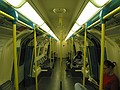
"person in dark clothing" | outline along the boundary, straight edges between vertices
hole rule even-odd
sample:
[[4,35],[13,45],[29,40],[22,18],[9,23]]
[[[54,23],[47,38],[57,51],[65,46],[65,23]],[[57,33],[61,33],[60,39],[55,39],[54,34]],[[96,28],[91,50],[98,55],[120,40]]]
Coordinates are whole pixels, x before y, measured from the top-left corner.
[[105,60],[104,63],[104,69],[103,82],[103,89],[106,90],[120,90],[118,89],[119,87],[119,82],[118,78],[113,72],[113,68],[114,68],[116,63],[114,62],[108,61],[110,60]]
[[83,65],[82,54],[82,52],[81,51],[77,51],[77,53],[73,60],[73,66],[79,65]]
[[[81,51],[77,51],[77,52],[74,58],[72,63],[74,67],[75,65],[75,67],[78,66],[83,65],[82,56],[82,52]],[[68,59],[66,63],[66,71],[69,71],[71,67],[70,68],[71,61],[68,57]]]

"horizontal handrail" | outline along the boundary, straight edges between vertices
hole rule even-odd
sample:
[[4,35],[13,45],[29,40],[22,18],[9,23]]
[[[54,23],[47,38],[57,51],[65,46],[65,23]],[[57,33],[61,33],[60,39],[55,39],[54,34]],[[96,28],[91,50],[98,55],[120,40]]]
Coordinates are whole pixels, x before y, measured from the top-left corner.
[[1,14],[12,20],[14,20],[14,17],[13,17],[6,13],[0,10],[0,14]]

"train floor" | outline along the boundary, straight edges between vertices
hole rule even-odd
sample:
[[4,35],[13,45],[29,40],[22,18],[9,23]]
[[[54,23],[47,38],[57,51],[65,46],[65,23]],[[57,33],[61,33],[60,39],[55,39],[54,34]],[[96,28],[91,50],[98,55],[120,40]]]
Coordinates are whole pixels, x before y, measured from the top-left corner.
[[[64,62],[67,61],[63,59],[63,63],[62,74],[61,72],[62,79],[60,80],[60,71],[59,59],[55,62],[55,66],[52,72],[52,73],[51,77],[42,77],[39,82],[39,90],[74,90],[74,84],[77,82],[81,81],[81,78],[79,77],[72,77],[70,73],[65,71],[66,67],[66,63]],[[60,86],[60,82],[61,81],[62,81],[61,84]]]
[[[52,70],[52,74],[49,76],[43,76],[39,78],[38,86],[39,90],[75,90],[74,87],[75,83],[80,82],[82,82],[82,77],[76,76],[75,77],[70,74],[72,73],[68,72],[65,71],[66,67],[66,61],[67,60],[63,59],[62,73],[61,74],[62,78],[60,81],[60,69],[59,60],[60,59],[56,60],[54,68]],[[33,84],[34,85],[30,85],[30,86],[25,89],[27,90],[35,90],[35,85]],[[95,90],[93,88],[90,90]]]

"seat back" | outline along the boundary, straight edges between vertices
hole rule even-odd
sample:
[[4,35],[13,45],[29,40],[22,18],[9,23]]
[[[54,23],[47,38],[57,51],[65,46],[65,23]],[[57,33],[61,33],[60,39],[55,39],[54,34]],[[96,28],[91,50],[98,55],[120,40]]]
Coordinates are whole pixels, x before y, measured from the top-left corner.
[[11,83],[13,82],[9,80],[7,81],[0,86],[0,90],[15,90],[13,84]]

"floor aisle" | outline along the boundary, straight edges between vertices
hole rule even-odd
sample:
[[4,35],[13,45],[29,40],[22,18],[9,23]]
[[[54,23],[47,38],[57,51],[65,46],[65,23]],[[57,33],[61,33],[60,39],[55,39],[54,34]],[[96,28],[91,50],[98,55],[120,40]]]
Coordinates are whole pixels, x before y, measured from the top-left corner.
[[[55,62],[55,66],[53,70],[52,71],[52,75],[50,77],[46,77],[46,76],[40,78],[39,83],[39,90],[60,90],[60,85],[59,71],[60,67],[59,69],[59,59]],[[74,84],[77,82],[81,81],[80,77],[72,77],[70,73],[66,73],[65,68],[66,68],[65,63],[65,61],[67,60],[63,59],[63,63],[62,78],[62,89],[61,90],[74,90]]]

